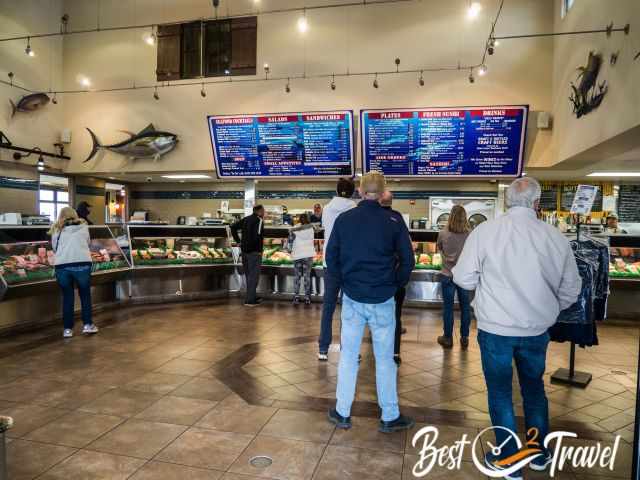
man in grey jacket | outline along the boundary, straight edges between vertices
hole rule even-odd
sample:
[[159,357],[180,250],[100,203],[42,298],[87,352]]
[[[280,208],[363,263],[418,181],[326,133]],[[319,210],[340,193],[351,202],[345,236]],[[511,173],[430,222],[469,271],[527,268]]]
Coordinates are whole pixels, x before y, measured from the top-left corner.
[[476,290],[474,302],[482,364],[488,391],[489,412],[494,427],[503,427],[495,431],[497,444],[501,447],[501,455],[495,456],[490,453],[485,458],[486,468],[503,474],[502,478],[521,479],[523,473],[510,461],[518,450],[514,437],[505,430],[516,433],[516,424],[512,400],[512,362],[516,365],[525,410],[526,432],[536,431],[536,440],[542,451],[529,465],[532,470],[544,471],[551,461],[551,453],[542,446],[549,431],[549,416],[543,378],[546,366],[546,355],[549,338],[547,331],[556,321],[559,312],[575,303],[581,290],[581,282],[573,252],[567,239],[555,228],[537,219],[536,212],[542,191],[539,184],[534,178],[524,177],[512,182],[506,193],[508,212],[494,220],[481,224],[469,235],[457,264],[453,269],[454,283],[467,290]]

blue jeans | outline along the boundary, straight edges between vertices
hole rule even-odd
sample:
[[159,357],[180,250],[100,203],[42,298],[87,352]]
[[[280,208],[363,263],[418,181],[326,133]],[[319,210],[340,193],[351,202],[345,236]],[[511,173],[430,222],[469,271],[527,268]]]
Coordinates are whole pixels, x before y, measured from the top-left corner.
[[[488,390],[489,412],[493,425],[506,427],[513,432],[517,432],[516,423],[512,400],[512,361],[515,360],[524,406],[526,431],[535,426],[539,433],[537,440],[541,448],[549,430],[548,402],[545,393],[543,377],[546,366],[546,356],[549,337],[547,333],[532,337],[511,337],[501,336],[478,330],[478,342],[480,346],[482,365]],[[500,459],[505,458],[518,452],[516,442],[511,440],[502,449]],[[507,441],[509,435],[502,430],[495,430],[497,446]]]
[[332,340],[332,322],[340,290],[340,286],[338,281],[328,273],[328,271],[325,267],[324,272],[324,285],[323,304],[321,322],[321,327],[319,341],[319,352],[323,353],[327,353]]
[[74,292],[74,284],[77,286],[81,303],[82,320],[84,325],[92,325],[91,280],[91,264],[86,265],[62,266],[57,266],[55,270],[57,281],[62,291],[63,299],[63,313],[64,329],[73,329],[74,325],[74,305],[75,301]]
[[470,328],[471,319],[469,293],[468,291],[456,285],[451,277],[442,275],[441,282],[443,301],[443,312],[444,336],[451,338],[453,336],[454,316],[454,300],[455,294],[457,291],[459,304],[461,311],[461,318],[460,333],[461,337],[468,337]]
[[395,301],[393,297],[381,304],[366,304],[357,302],[344,295],[342,306],[341,352],[338,370],[337,399],[336,410],[342,417],[349,417],[355,396],[358,368],[358,357],[365,327],[367,324],[371,333],[376,364],[376,381],[378,400],[382,413],[382,421],[392,421],[400,417],[397,390],[397,367],[393,359],[395,330]]

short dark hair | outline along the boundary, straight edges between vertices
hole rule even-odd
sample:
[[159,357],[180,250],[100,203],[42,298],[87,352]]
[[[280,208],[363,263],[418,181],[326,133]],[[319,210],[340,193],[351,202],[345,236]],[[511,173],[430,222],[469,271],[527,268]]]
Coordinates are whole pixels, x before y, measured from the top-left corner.
[[350,198],[353,196],[355,189],[355,184],[353,180],[348,178],[340,178],[337,184],[336,191],[339,196],[345,198]]
[[303,213],[299,215],[299,220],[302,225],[305,225],[310,223],[310,219],[308,214],[307,213]]
[[253,213],[258,213],[259,211],[264,210],[264,207],[260,204],[253,206]]

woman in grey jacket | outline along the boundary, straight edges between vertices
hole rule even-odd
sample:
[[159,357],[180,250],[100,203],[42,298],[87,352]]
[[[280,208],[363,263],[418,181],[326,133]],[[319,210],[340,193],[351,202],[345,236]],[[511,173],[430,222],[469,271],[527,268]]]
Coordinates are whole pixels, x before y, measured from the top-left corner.
[[60,212],[57,220],[52,226],[49,232],[52,238],[52,245],[55,256],[55,268],[56,278],[63,294],[63,317],[64,325],[63,338],[69,338],[73,336],[74,319],[74,285],[77,285],[81,304],[83,327],[83,334],[94,334],[98,332],[98,328],[92,322],[91,281],[92,260],[89,248],[90,237],[87,223],[79,218],[75,210],[70,207],[65,207]]

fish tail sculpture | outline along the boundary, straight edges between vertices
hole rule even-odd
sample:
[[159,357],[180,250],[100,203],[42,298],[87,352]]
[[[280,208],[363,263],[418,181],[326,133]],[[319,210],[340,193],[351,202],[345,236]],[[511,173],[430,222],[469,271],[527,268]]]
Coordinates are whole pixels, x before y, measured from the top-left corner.
[[97,152],[102,146],[100,142],[95,133],[88,128],[85,129],[90,133],[92,140],[93,144],[92,145],[92,149],[89,155],[85,161],[83,163],[87,162],[93,158]]

